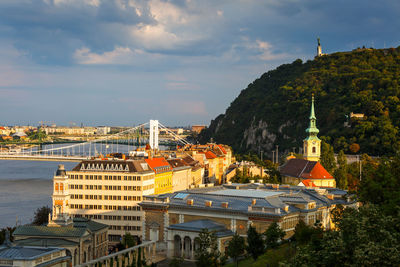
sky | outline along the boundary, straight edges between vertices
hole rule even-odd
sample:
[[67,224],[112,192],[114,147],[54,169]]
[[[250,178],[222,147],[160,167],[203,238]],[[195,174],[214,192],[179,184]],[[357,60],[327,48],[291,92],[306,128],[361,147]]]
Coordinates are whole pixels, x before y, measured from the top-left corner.
[[399,47],[400,11],[400,1],[394,0],[212,0],[0,0],[0,125],[38,125],[40,121],[60,125],[97,125],[130,126],[156,119],[167,126],[183,126],[197,124],[209,124],[212,119],[223,112],[241,91],[265,72],[285,63],[289,63],[297,59],[308,60],[316,55],[316,39],[320,36],[323,53],[351,50],[362,46],[378,48]]

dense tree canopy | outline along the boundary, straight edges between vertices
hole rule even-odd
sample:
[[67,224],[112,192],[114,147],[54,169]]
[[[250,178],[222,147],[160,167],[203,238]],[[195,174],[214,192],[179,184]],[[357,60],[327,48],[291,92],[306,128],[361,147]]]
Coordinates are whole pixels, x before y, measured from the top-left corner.
[[51,212],[51,210],[48,206],[44,206],[40,208],[39,208],[35,211],[33,220],[32,224],[37,225],[43,225],[48,223],[48,217]]
[[[281,65],[276,69],[263,74],[260,78],[251,83],[231,104],[224,114],[219,116],[211,122],[210,127],[200,134],[200,141],[207,142],[212,137],[214,141],[231,145],[235,151],[240,152],[252,150],[258,153],[262,150],[269,153],[277,144],[280,151],[291,151],[295,148],[301,146],[308,123],[311,93],[315,93],[317,125],[320,130],[320,136],[327,136],[336,151],[342,150],[346,153],[367,153],[371,155],[377,155],[394,154],[399,149],[400,103],[400,47],[393,49],[358,49],[351,52],[341,52],[319,57],[304,63],[299,59],[290,64]],[[363,118],[356,118],[352,113],[364,114]]]
[[[350,208],[344,209],[340,219],[337,222],[337,231],[331,231],[321,232],[321,237],[313,240],[318,242],[309,242],[304,246],[300,246],[297,254],[289,264],[293,266],[398,266],[400,263],[400,243],[399,218],[387,215],[377,206],[371,205],[362,206],[358,210]],[[303,225],[303,237],[312,236],[313,230],[305,230]]]
[[265,252],[264,242],[261,234],[257,232],[255,228],[251,226],[249,226],[247,233],[247,245],[246,250],[253,258],[255,260],[261,255]]
[[245,249],[245,242],[244,238],[239,235],[236,232],[229,242],[227,250],[227,255],[230,257],[235,261],[236,265],[237,267],[238,265],[238,257],[242,255],[244,253]]

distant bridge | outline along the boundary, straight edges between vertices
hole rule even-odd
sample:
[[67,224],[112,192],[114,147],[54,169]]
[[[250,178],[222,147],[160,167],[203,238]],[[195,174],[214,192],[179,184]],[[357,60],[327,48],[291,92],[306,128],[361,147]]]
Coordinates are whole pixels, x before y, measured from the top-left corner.
[[[82,141],[68,142],[70,144],[62,146],[56,146],[60,143],[47,143],[44,149],[42,143],[35,147],[25,148],[18,148],[13,150],[5,151],[0,150],[0,160],[23,160],[46,161],[70,161],[77,162],[95,157],[112,153],[124,153],[128,152],[131,145],[133,150],[133,147],[141,145],[133,139],[127,139],[126,136],[133,133],[136,130],[147,125],[150,125],[150,132],[148,142],[152,150],[158,150],[159,145],[170,146],[175,145],[179,143],[183,145],[190,143],[185,139],[177,135],[156,120],[150,120],[150,123],[144,123],[112,135],[97,138],[83,142]],[[166,140],[159,140],[159,129],[161,128],[176,141]]]

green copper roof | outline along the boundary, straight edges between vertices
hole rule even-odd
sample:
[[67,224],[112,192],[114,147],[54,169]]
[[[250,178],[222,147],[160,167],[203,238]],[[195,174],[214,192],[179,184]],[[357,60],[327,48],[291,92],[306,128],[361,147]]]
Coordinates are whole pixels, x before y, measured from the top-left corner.
[[310,136],[316,136],[319,132],[318,128],[316,126],[316,118],[314,108],[314,95],[312,95],[312,100],[311,109],[310,118],[309,116],[310,122],[309,126],[306,130],[306,131],[309,135]]
[[74,246],[78,244],[79,243],[68,240],[60,238],[56,238],[50,237],[52,238],[30,238],[13,241],[15,242],[13,243],[19,246],[30,246],[49,247],[57,247],[70,246]]
[[29,236],[44,236],[65,237],[80,237],[84,236],[86,232],[85,228],[63,227],[55,227],[39,226],[25,225],[23,226],[19,226],[13,233],[14,236],[18,235]]
[[87,234],[87,231],[94,232],[98,231],[102,229],[108,228],[108,225],[107,225],[83,218],[73,218],[73,225],[67,226],[56,227],[27,225],[17,227],[17,228],[13,233],[13,235],[32,236],[37,236],[60,237],[81,237]]
[[310,120],[312,119],[316,119],[315,115],[314,106],[314,95],[312,95],[312,100],[311,109],[311,113],[309,118]]

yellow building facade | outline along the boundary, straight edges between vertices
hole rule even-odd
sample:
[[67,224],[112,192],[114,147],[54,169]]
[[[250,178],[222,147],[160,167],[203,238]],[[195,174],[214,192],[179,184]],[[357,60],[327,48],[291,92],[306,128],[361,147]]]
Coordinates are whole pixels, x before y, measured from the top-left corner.
[[160,157],[162,158],[150,158],[145,160],[146,162],[154,172],[155,173],[154,180],[154,194],[160,194],[169,193],[173,192],[173,185],[172,180],[173,174],[172,169],[168,162],[164,159],[166,158]]

